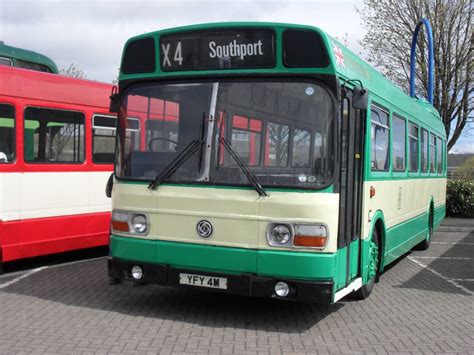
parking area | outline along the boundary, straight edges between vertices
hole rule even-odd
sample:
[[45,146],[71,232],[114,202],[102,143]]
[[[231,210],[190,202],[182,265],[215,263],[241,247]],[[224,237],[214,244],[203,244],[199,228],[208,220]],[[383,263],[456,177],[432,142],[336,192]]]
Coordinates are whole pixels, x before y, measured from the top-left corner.
[[472,353],[474,346],[474,263],[474,224],[472,220],[447,220],[434,235],[430,250],[411,252],[385,271],[369,299],[362,301],[347,300],[330,306],[231,296],[192,289],[176,289],[151,285],[134,285],[128,282],[109,287],[104,257],[51,266],[42,266],[27,270],[7,273],[0,276],[0,353],[132,353],[232,353],[247,354],[328,353],[359,353],[366,352],[389,353]]

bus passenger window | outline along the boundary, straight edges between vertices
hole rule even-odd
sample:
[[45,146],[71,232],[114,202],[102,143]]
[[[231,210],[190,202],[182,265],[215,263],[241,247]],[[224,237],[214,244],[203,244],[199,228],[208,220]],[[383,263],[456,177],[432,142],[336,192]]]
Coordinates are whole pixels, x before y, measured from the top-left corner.
[[408,134],[409,138],[409,171],[412,172],[417,172],[418,170],[419,160],[418,156],[419,148],[418,142],[419,144],[419,129],[417,125],[410,123],[409,126],[409,130]]
[[24,117],[24,141],[25,151],[24,153],[25,161],[32,163],[40,162],[57,163],[76,163],[84,161],[84,146],[85,142],[84,137],[84,115],[79,112],[45,108],[29,107],[25,110]]
[[430,169],[430,173],[435,173],[436,171],[436,144],[437,144],[436,140],[436,136],[432,134],[430,134],[430,159],[429,157],[430,164],[429,162]]
[[295,129],[293,138],[292,161],[292,167],[302,167],[309,168],[310,166],[309,157],[310,159],[311,138],[311,134],[309,131],[300,129]]
[[15,114],[14,107],[10,105],[4,104],[0,104],[0,164],[5,163],[12,163],[15,159]]
[[289,131],[289,126],[277,123],[269,122],[267,126],[265,149],[265,166],[278,167],[285,167],[288,165]]
[[424,173],[428,172],[428,143],[429,145],[428,138],[428,131],[422,128],[421,131],[421,155],[420,153],[421,159],[421,172]]
[[388,171],[389,157],[389,130],[388,113],[384,111],[376,106],[371,106],[371,111],[371,171]]
[[251,166],[259,165],[260,161],[261,132],[262,128],[262,120],[252,119],[235,115],[233,118],[233,124],[231,142],[232,146],[235,151],[244,162]]
[[441,138],[437,137],[437,170],[438,174],[441,174],[443,171],[443,163],[442,165],[443,159],[442,160],[443,155],[443,150],[442,152],[443,144],[443,140],[442,142]]
[[393,128],[392,157],[393,171],[401,172],[405,171],[406,149],[406,121],[402,118],[393,114]]

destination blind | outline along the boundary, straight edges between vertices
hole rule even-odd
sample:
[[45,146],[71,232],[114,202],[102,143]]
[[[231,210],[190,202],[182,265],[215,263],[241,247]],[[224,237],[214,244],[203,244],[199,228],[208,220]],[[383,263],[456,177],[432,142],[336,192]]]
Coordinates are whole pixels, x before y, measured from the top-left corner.
[[160,58],[162,71],[208,70],[263,68],[271,68],[275,66],[274,32],[271,30],[240,30],[204,31],[165,35],[160,38]]

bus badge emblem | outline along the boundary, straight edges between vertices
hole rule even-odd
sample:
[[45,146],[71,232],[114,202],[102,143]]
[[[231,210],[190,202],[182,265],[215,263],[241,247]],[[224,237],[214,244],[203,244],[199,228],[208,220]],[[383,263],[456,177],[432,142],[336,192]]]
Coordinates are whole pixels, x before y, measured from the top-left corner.
[[196,228],[197,233],[203,238],[210,238],[213,232],[213,227],[211,223],[209,221],[205,220],[202,220],[197,223]]

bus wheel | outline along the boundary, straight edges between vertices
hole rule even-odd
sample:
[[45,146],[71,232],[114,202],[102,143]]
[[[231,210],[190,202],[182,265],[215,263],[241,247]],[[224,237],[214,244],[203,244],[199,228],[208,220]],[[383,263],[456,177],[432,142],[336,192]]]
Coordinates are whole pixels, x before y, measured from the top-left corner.
[[428,226],[428,231],[425,239],[420,243],[416,246],[416,250],[426,250],[428,249],[430,245],[430,241],[432,237],[433,233],[433,212],[431,208],[430,210]]
[[374,287],[378,273],[379,267],[379,238],[378,233],[376,228],[374,228],[371,239],[369,249],[370,247],[369,254],[369,259],[370,257],[368,269],[369,275],[369,282],[361,287],[360,289],[356,291],[355,296],[358,299],[364,299],[368,298]]

